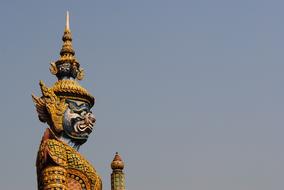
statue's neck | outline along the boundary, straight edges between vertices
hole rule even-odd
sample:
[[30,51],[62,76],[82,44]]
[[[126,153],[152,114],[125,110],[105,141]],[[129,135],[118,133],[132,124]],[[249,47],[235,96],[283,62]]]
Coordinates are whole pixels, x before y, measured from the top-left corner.
[[79,149],[81,145],[82,144],[77,143],[73,141],[69,138],[67,137],[69,136],[65,136],[64,133],[59,137],[55,135],[53,131],[49,128],[47,128],[43,136],[42,141],[46,140],[47,139],[56,139],[61,141],[68,145],[77,151],[79,151]]
[[71,139],[66,137],[63,135],[59,138],[59,139],[67,144],[76,150],[79,151],[79,149],[81,145],[72,141]]

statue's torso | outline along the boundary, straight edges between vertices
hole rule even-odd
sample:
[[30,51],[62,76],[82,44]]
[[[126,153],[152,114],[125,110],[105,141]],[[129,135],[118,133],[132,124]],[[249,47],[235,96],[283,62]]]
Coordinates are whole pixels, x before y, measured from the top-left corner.
[[95,170],[89,162],[73,148],[59,140],[55,139],[47,139],[42,141],[38,154],[37,161],[37,165],[38,183],[39,189],[48,189],[51,187],[56,187],[57,184],[59,188],[62,187],[67,187],[61,189],[84,190],[102,190],[102,185],[101,180]]

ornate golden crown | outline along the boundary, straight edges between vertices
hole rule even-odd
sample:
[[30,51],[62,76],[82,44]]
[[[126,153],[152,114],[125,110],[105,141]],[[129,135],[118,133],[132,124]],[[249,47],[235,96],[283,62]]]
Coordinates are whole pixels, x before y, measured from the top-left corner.
[[72,34],[69,25],[69,15],[67,11],[66,20],[66,24],[64,34],[62,38],[63,44],[60,53],[60,58],[56,62],[52,62],[50,68],[51,73],[55,75],[59,79],[53,86],[49,88],[40,80],[40,85],[42,93],[41,97],[32,96],[34,102],[37,110],[40,121],[48,123],[51,128],[54,132],[59,133],[63,130],[62,122],[62,118],[67,106],[65,100],[70,99],[83,101],[87,103],[92,107],[95,102],[95,98],[84,88],[75,80],[82,80],[84,76],[84,72],[80,65],[75,56],[75,52],[72,45]]

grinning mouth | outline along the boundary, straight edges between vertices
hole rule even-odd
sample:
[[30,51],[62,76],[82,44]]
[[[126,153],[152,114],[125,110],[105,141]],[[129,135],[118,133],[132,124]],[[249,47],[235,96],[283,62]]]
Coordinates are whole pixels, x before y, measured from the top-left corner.
[[93,124],[90,124],[86,125],[85,122],[79,122],[75,124],[74,127],[74,131],[78,133],[82,133],[87,132],[89,135],[93,130]]

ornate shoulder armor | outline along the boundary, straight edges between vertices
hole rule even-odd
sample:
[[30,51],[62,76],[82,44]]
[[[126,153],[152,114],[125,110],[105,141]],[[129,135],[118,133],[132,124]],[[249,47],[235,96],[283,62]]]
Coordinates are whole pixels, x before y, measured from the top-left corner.
[[54,139],[51,139],[47,141],[47,152],[50,157],[54,162],[60,166],[66,167],[67,165],[67,159],[66,148],[64,147],[68,146],[59,141]]
[[37,166],[38,170],[40,170],[44,167],[51,165],[56,165],[64,167],[68,166],[67,165],[67,159],[66,150],[64,144],[54,139],[47,139],[41,143],[40,148],[38,153],[37,162]]
[[60,142],[54,139],[47,139],[42,141],[38,154],[37,161],[38,184],[38,189],[42,190],[57,189],[67,190],[67,175],[68,173],[66,168],[67,164],[66,159],[67,161],[66,151],[64,146],[65,145]]

